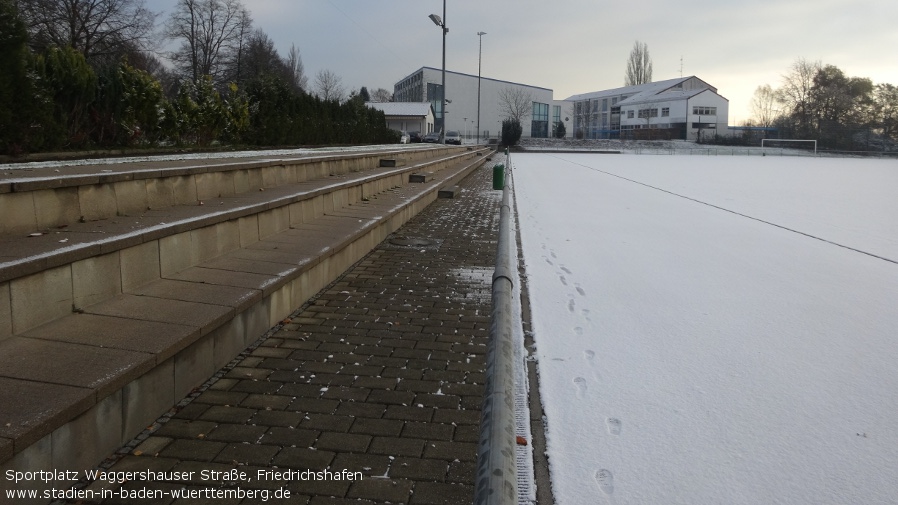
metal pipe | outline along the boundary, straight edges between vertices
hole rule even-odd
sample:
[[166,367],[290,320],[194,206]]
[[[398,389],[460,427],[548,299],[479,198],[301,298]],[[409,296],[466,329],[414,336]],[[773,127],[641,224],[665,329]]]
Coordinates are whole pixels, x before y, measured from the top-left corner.
[[[475,505],[516,505],[518,500],[516,457],[516,442],[514,412],[514,355],[512,310],[514,279],[511,254],[516,252],[515,242],[511,232],[511,213],[509,179],[506,175],[500,214],[496,264],[492,284],[492,318],[487,358],[486,378],[480,432],[474,501]],[[506,153],[506,170],[510,170],[510,161]]]

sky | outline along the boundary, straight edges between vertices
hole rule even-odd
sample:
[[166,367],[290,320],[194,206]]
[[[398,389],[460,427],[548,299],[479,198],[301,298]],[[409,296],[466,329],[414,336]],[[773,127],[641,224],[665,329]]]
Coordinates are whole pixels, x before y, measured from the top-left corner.
[[[447,1],[447,70],[478,74],[478,32],[483,31],[482,76],[553,89],[556,98],[623,86],[627,58],[636,40],[647,43],[653,65],[653,81],[695,75],[717,88],[719,93],[730,101],[730,125],[742,122],[750,117],[750,102],[755,89],[764,84],[779,87],[783,75],[798,58],[835,65],[850,76],[867,77],[876,83],[898,84],[898,61],[892,53],[898,45],[898,3],[891,0],[757,0],[749,3],[726,0],[643,0],[639,2],[600,2],[593,0]],[[328,68],[342,78],[345,89],[393,89],[393,84],[423,66],[441,67],[442,33],[428,18],[429,13],[442,16],[443,3],[436,0],[243,0],[257,25],[270,36],[283,57],[293,43],[299,48],[309,77]],[[154,0],[147,4],[166,20],[177,0]]]
[[805,157],[619,155],[610,163],[608,155],[528,153],[511,155],[512,175],[528,291],[553,493],[557,504],[787,504],[792,505],[893,504],[898,490],[894,464],[898,459],[898,371],[895,367],[898,284],[898,203],[888,189],[898,184],[893,161]]

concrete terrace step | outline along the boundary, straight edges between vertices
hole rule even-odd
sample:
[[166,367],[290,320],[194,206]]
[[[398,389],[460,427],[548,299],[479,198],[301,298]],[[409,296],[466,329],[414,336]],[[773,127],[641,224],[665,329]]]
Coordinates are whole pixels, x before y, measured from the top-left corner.
[[[252,191],[228,197],[219,197],[201,201],[203,205],[181,205],[145,211],[139,214],[68,225],[43,232],[40,236],[12,235],[0,236],[0,294],[8,287],[13,292],[17,286],[24,290],[19,298],[25,305],[37,297],[48,297],[54,301],[53,305],[40,307],[39,313],[29,315],[26,306],[18,309],[13,301],[10,330],[4,331],[4,309],[0,303],[0,339],[42,323],[115,293],[115,282],[107,283],[104,290],[91,285],[88,278],[95,277],[96,269],[106,267],[115,269],[114,263],[119,263],[119,272],[107,272],[119,277],[122,290],[153,280],[153,269],[165,274],[180,270],[296,224],[312,220],[324,214],[358,202],[369,202],[383,191],[403,186],[405,173],[424,168],[438,170],[472,156],[463,150],[404,168],[374,168],[347,174],[285,184],[262,191]],[[71,283],[86,289],[73,288],[71,296],[60,296],[56,284],[68,282],[59,275],[72,277]],[[148,266],[145,256],[157,241],[159,251]],[[72,272],[56,272],[53,268],[70,266]],[[38,273],[44,274],[39,278],[27,278]],[[118,262],[111,256],[119,253]],[[240,242],[228,241],[229,236]]]
[[[436,198],[439,188],[455,184],[484,162],[484,152],[434,151],[439,157],[402,168],[371,168],[203,201],[205,205],[174,206],[136,216],[69,225],[64,231],[32,238],[1,236],[3,262],[0,267],[0,460],[1,470],[80,469],[90,467],[136,433],[332,280]],[[424,168],[435,173],[433,181],[423,184],[406,184],[407,174]]]
[[[383,166],[398,167],[396,160],[402,160],[402,164],[411,164],[460,151],[450,148],[394,150],[355,153],[311,154],[287,158],[268,157],[264,156],[223,161],[219,159],[198,159],[179,161],[149,161],[115,165],[84,165],[59,168],[11,169],[0,171],[0,216],[0,235],[29,233],[86,221],[93,221],[120,216],[139,215],[148,210],[193,204],[216,197],[227,197],[288,184],[342,175]],[[393,164],[383,165],[383,160],[391,160]]]

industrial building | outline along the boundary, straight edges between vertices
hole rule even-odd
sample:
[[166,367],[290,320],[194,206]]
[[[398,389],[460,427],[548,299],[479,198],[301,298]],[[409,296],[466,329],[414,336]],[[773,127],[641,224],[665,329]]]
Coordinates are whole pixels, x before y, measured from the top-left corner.
[[[621,138],[694,140],[715,135],[728,135],[728,100],[716,92],[717,88],[694,76],[685,77],[576,95],[563,100],[553,100],[553,89],[544,88],[446,70],[446,89],[445,131],[458,130],[467,139],[477,138],[477,110],[478,82],[480,86],[480,138],[496,137],[501,129],[501,122],[508,116],[503,97],[510,94],[525,98],[527,105],[522,124],[524,137],[543,138],[552,136],[557,122],[563,122],[568,137],[591,139],[614,139]],[[442,76],[439,68],[423,67],[394,84],[394,102],[427,102],[433,109],[435,131],[441,131],[444,120],[440,97]]]
[[[443,129],[444,114],[440,99],[442,74],[440,68],[422,67],[395,84],[393,102],[429,102],[433,107],[435,118],[435,130],[456,130],[466,139],[477,138],[478,96],[478,82],[480,86],[480,139],[496,137],[507,114],[503,111],[501,95],[510,94],[525,98],[528,105],[526,117],[522,124],[524,137],[548,137],[552,130],[550,120],[554,115],[553,91],[550,89],[456,72],[446,71],[446,94],[445,129]],[[561,114],[559,105],[557,116]]]

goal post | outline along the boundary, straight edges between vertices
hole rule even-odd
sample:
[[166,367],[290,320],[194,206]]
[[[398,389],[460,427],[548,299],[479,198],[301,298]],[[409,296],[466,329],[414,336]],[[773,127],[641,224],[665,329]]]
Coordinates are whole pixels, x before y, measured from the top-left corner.
[[817,155],[817,140],[805,139],[768,139],[766,138],[761,140],[761,149],[765,148],[765,142],[769,142],[773,143],[778,142],[809,142],[813,143],[814,154]]

